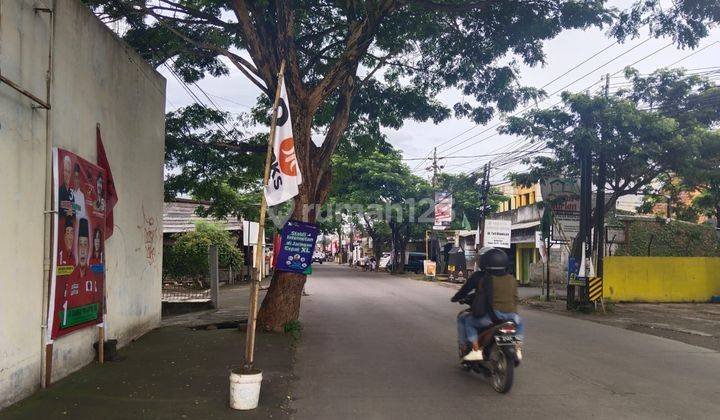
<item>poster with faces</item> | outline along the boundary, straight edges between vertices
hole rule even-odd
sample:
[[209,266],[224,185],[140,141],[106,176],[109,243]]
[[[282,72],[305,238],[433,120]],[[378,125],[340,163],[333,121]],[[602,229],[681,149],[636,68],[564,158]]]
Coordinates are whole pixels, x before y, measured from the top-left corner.
[[53,246],[54,257],[51,281],[51,296],[48,328],[51,340],[82,328],[99,324],[103,321],[104,288],[105,272],[104,265],[105,193],[104,189],[105,174],[102,168],[68,151],[55,148],[53,152],[53,194],[55,202]]

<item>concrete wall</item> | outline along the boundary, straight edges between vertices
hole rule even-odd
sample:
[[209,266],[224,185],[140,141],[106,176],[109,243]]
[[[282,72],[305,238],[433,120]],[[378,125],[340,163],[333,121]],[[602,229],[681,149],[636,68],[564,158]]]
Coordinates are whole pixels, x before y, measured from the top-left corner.
[[603,287],[604,297],[617,301],[670,302],[702,302],[709,301],[712,295],[720,295],[720,258],[716,257],[606,257],[604,268],[605,277]]
[[[0,82],[0,239],[0,409],[39,388],[42,367],[43,317],[47,310],[43,297],[48,292],[44,270],[46,235],[44,227],[46,186],[52,181],[47,176],[48,144],[69,150],[90,161],[96,161],[95,128],[99,122],[120,200],[115,209],[115,234],[106,241],[107,295],[106,337],[117,338],[122,346],[157,325],[160,319],[165,83],[164,79],[120,41],[77,0],[59,0],[55,10],[54,43],[50,43],[52,28],[49,15],[35,12],[33,7],[54,7],[50,0],[15,0],[0,2],[0,69],[4,75],[44,100],[49,48],[52,44],[54,62],[50,97],[52,110],[34,109],[31,101]],[[94,354],[91,344],[98,339],[95,328],[88,328],[58,339],[55,343],[52,380],[56,380],[92,361]]]

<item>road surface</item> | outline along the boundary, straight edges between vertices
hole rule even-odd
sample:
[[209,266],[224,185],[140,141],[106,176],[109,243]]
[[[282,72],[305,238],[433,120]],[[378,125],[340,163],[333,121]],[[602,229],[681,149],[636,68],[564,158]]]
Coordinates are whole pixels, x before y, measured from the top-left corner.
[[295,419],[350,419],[563,418],[720,418],[720,354],[714,351],[623,329],[538,311],[520,310],[526,322],[525,360],[517,370],[514,388],[507,396],[495,393],[483,377],[460,370],[457,360],[454,318],[461,307],[448,301],[455,289],[443,285],[382,274],[361,272],[342,266],[328,264],[315,267],[306,288],[310,296],[304,298],[301,315],[304,331],[298,348],[292,406]]

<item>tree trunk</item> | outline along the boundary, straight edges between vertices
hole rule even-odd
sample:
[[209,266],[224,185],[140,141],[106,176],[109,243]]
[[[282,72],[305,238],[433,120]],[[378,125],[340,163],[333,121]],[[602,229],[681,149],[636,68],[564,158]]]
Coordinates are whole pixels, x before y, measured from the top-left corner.
[[302,291],[306,281],[306,276],[302,274],[278,271],[276,270],[274,274],[269,288],[260,308],[258,315],[258,326],[266,331],[282,332],[287,323],[298,319],[300,307]]

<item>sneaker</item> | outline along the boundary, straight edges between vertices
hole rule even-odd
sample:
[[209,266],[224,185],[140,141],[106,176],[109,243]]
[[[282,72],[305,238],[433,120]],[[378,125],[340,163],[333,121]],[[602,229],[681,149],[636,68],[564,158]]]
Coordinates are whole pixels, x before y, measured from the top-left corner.
[[465,361],[482,361],[483,359],[483,355],[482,351],[478,350],[473,350],[463,357],[464,362]]

